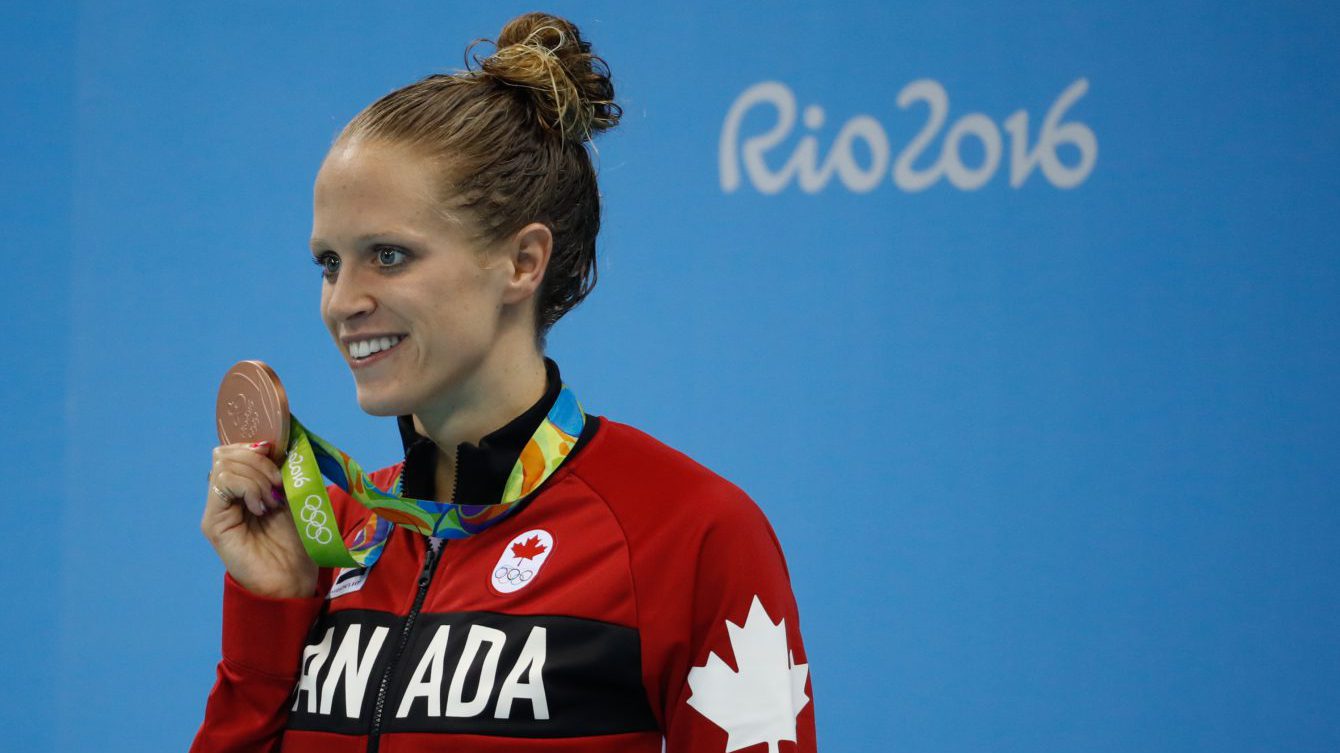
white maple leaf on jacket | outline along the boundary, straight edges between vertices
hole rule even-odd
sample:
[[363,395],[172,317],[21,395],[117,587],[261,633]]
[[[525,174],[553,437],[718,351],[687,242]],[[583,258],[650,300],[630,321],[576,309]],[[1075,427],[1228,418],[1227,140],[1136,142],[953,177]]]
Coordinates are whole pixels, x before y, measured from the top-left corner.
[[808,664],[795,665],[793,652],[789,652],[784,618],[774,625],[758,597],[754,597],[744,625],[739,627],[727,619],[726,626],[738,671],[732,669],[715,652],[711,652],[704,666],[691,668],[686,679],[693,694],[686,703],[727,732],[726,753],[766,742],[770,752],[777,753],[780,741],[796,741],[796,717],[809,701],[804,689],[808,671]]

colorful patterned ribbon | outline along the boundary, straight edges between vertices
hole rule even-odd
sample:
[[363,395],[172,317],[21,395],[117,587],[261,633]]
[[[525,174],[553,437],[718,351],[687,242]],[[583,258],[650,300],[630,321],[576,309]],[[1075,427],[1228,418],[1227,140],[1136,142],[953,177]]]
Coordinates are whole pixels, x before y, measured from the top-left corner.
[[[524,447],[506,482],[501,501],[488,504],[456,504],[402,497],[403,464],[392,480],[393,493],[379,488],[351,457],[308,430],[295,417],[291,417],[290,439],[282,469],[283,484],[300,538],[308,554],[319,566],[370,567],[377,561],[394,525],[400,525],[430,536],[453,539],[467,537],[503,520],[527,495],[541,485],[561,465],[571,451],[584,427],[585,415],[572,392],[564,385],[549,413]],[[350,533],[347,542],[341,534],[322,476],[332,482],[369,511],[366,521]]]

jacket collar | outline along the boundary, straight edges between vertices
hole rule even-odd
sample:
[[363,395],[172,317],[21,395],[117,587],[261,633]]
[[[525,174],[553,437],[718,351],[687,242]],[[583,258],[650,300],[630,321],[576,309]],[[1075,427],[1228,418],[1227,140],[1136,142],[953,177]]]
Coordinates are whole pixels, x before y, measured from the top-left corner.
[[[504,426],[482,437],[478,445],[462,442],[456,447],[456,481],[453,502],[471,504],[491,504],[500,501],[508,478],[521,452],[555,403],[563,384],[557,364],[546,356],[546,390],[540,400]],[[425,500],[435,498],[435,474],[438,456],[437,445],[430,438],[416,432],[411,416],[399,416],[397,420],[405,455],[401,495]],[[597,422],[589,416],[584,430],[571,453],[576,453],[595,431]]]

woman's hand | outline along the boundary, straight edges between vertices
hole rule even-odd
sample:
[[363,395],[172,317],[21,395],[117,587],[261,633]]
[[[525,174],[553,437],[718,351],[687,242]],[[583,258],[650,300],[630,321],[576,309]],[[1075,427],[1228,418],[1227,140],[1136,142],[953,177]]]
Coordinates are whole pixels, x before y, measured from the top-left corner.
[[318,568],[305,551],[298,535],[287,504],[282,497],[282,481],[279,469],[269,456],[270,443],[265,442],[252,445],[234,444],[215,447],[201,529],[234,579],[252,593],[273,598],[309,597],[315,595]]

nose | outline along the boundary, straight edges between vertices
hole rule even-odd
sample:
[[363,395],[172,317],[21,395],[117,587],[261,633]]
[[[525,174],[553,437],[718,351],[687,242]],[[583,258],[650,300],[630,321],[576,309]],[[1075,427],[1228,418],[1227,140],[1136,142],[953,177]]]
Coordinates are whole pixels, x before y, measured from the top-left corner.
[[370,314],[376,309],[376,300],[371,291],[354,269],[342,269],[333,282],[328,285],[325,300],[325,312],[327,317],[334,322],[351,321]]

